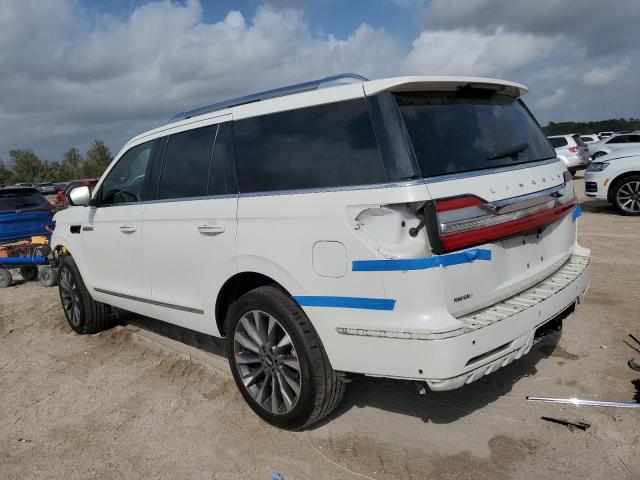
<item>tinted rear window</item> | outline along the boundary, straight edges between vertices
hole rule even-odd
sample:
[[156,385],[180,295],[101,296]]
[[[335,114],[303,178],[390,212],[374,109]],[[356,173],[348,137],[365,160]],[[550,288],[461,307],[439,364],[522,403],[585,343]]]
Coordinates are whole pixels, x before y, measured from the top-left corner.
[[[510,97],[482,89],[463,89],[456,92],[411,92],[395,94],[419,164],[422,176],[426,177],[516,164],[554,158],[555,154],[539,126],[521,102]],[[502,153],[526,143],[526,147],[520,154],[488,160],[490,156],[498,156]]]
[[365,100],[358,99],[259,116],[234,122],[235,149],[240,192],[257,192],[370,184],[384,182],[386,178]]
[[568,142],[566,138],[562,137],[556,137],[554,138],[549,138],[549,140],[554,148],[560,148],[568,145]]
[[15,210],[28,209],[41,206],[46,205],[46,201],[42,195],[36,192],[13,192],[5,191],[0,193],[0,212],[15,211]]
[[207,195],[209,178],[209,171],[214,141],[217,129],[217,124],[171,135],[168,140],[162,164],[158,192],[158,199],[165,199],[203,196]]

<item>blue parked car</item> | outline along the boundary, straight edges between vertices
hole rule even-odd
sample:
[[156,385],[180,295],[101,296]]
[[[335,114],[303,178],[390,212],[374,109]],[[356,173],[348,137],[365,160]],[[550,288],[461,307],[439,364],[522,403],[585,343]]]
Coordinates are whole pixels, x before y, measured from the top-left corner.
[[43,235],[50,236],[54,224],[53,220],[54,208],[41,193],[34,188],[21,187],[0,188],[0,243],[28,239],[32,236]]

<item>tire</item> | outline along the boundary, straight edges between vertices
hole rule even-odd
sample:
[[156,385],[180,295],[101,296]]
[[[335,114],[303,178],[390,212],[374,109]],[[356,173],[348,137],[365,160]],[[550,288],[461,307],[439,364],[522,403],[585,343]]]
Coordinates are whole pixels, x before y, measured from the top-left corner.
[[79,334],[90,334],[106,329],[111,323],[110,307],[92,299],[85,285],[75,262],[70,255],[61,256],[58,273],[59,277],[59,293],[65,315],[72,329]]
[[612,194],[612,202],[619,212],[625,215],[636,216],[640,215],[640,175],[629,175],[615,182]]
[[38,279],[42,286],[47,287],[53,287],[58,285],[58,275],[56,270],[49,266],[46,266],[39,270]]
[[37,279],[38,277],[38,270],[37,266],[27,266],[23,267],[20,267],[19,271],[21,275],[25,281],[33,281]]
[[8,270],[4,268],[0,268],[0,288],[8,288],[12,283],[12,276],[9,270]]
[[601,152],[596,152],[591,156],[592,160],[594,160],[603,156],[607,153],[599,151]]
[[296,430],[304,428],[318,421],[330,413],[342,399],[346,385],[332,368],[320,340],[305,313],[290,296],[275,286],[263,286],[247,292],[232,305],[227,316],[228,348],[228,357],[235,382],[244,398],[255,413],[268,423],[281,428]]

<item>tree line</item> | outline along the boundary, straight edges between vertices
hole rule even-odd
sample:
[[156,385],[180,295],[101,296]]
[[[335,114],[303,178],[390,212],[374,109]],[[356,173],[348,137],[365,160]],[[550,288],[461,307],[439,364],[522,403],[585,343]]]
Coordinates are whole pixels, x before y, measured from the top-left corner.
[[586,134],[596,134],[600,132],[611,131],[615,132],[622,131],[633,131],[640,130],[640,119],[637,118],[621,119],[612,119],[599,121],[583,122],[563,122],[559,123],[551,122],[543,128],[546,135],[558,135],[575,133]]
[[107,145],[101,140],[95,140],[84,156],[74,147],[69,149],[65,152],[61,161],[46,162],[41,160],[31,149],[18,149],[9,151],[9,158],[6,162],[0,159],[0,185],[11,185],[18,183],[60,182],[77,179],[99,177],[111,162],[113,157]]

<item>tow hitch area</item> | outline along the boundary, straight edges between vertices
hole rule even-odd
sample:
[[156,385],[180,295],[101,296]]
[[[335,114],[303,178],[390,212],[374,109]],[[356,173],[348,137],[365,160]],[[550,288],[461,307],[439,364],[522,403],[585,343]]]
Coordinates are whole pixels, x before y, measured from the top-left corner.
[[537,328],[534,337],[534,344],[538,342],[548,335],[558,332],[562,331],[563,320],[575,311],[576,301],[548,321],[541,325]]

